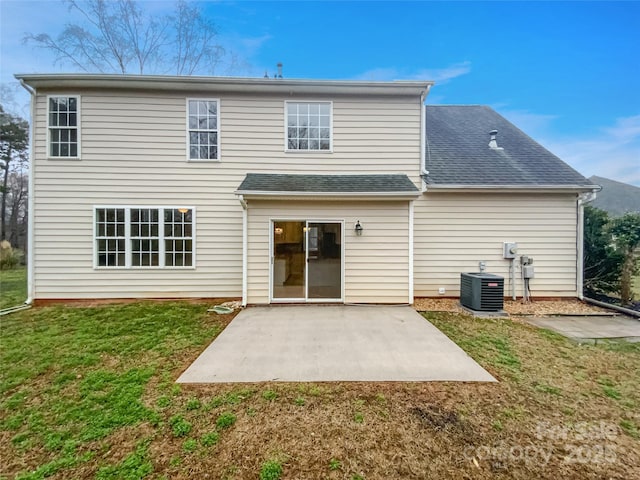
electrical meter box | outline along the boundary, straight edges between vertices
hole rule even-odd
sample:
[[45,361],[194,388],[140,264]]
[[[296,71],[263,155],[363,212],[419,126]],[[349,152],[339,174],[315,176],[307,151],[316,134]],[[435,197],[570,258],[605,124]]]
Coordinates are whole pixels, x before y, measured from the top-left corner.
[[518,247],[517,243],[513,242],[504,242],[503,245],[503,258],[508,259],[512,259],[516,258]]
[[525,279],[529,279],[534,278],[534,269],[533,265],[528,264],[530,265],[522,265],[523,275]]

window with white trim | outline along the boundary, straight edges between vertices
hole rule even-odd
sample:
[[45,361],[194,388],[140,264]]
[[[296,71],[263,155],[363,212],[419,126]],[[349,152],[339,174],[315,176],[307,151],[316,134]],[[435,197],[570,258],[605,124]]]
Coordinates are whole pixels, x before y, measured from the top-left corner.
[[331,151],[332,147],[331,142],[331,126],[332,106],[331,102],[286,102],[286,119],[287,139],[286,150],[293,151]]
[[178,209],[164,209],[164,232],[165,254],[165,266],[193,266],[193,220],[191,210],[180,208]]
[[160,248],[159,241],[159,210],[148,208],[134,208],[130,210],[130,230],[131,252],[131,267],[150,266],[160,266],[159,250]]
[[188,158],[191,160],[219,160],[219,100],[197,99],[187,99],[188,117]]
[[96,220],[95,231],[97,257],[98,259],[97,265],[106,267],[126,267],[125,248],[126,241],[125,230],[125,209],[119,208],[98,208],[95,216]]
[[48,151],[50,157],[63,158],[75,158],[79,157],[79,133],[78,129],[79,111],[79,97],[75,96],[52,96],[48,98],[48,120],[49,140]]
[[171,267],[194,267],[194,241],[193,236],[194,212],[193,208],[105,207],[96,207],[95,212],[95,233],[96,267],[144,268],[154,267],[158,268]]

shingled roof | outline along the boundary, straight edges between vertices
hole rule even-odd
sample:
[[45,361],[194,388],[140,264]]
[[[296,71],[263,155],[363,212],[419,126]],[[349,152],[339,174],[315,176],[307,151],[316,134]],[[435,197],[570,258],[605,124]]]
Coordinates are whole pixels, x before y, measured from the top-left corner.
[[[506,186],[523,187],[568,187],[589,189],[592,183],[488,106],[426,106],[426,169],[429,173],[424,180],[433,187],[444,186],[489,186],[502,187]],[[489,147],[491,130],[497,130],[497,148]]]
[[387,195],[402,194],[419,194],[419,191],[407,176],[402,174],[334,175],[294,174],[270,174],[248,173],[236,192],[240,194],[270,193],[277,194],[357,194]]

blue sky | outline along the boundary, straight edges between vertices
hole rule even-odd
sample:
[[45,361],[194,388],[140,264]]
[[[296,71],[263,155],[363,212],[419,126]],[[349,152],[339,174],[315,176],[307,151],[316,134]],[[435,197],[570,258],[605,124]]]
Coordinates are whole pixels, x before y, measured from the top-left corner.
[[[222,44],[239,59],[231,72],[223,65],[217,73],[261,77],[267,69],[273,75],[277,61],[284,64],[284,76],[292,78],[355,79],[379,80],[420,79],[437,81],[426,102],[433,104],[488,104],[586,176],[599,175],[640,186],[640,2],[275,2],[202,2],[203,9],[218,25]],[[69,67],[53,65],[53,59],[48,53],[20,43],[25,32],[58,34],[68,14],[58,1],[1,0],[1,82],[12,82],[12,73],[70,71]],[[173,2],[144,1],[144,8],[159,12],[170,11]],[[26,100],[22,94],[16,97],[17,110]]]

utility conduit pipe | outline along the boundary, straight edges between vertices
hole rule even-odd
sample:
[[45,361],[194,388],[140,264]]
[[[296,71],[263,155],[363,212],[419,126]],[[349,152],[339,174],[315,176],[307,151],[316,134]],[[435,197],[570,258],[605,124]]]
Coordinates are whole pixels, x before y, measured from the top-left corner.
[[515,266],[516,258],[514,257],[511,261],[511,266],[510,268],[511,280],[512,300],[516,300],[516,295],[515,274]]

